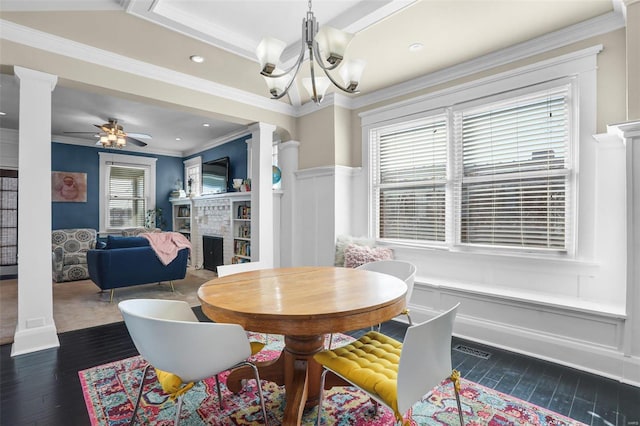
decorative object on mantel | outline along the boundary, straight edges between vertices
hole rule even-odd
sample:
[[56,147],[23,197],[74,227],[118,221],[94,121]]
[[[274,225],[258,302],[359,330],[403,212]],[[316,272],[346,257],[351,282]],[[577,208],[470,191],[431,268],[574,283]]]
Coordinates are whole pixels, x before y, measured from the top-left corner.
[[274,185],[280,182],[281,178],[281,171],[279,167],[274,165],[272,167],[272,184]]
[[237,191],[241,191],[241,188],[243,184],[243,179],[242,179],[237,178],[233,179],[233,188]]
[[251,180],[249,179],[245,179],[242,184],[241,187],[241,192],[249,192],[251,189]]
[[63,172],[53,171],[51,178],[52,202],[87,202],[87,173]]
[[[302,83],[315,103],[319,104],[331,83],[341,90],[348,93],[358,93],[357,88],[365,65],[364,61],[356,59],[344,60],[345,52],[354,35],[328,26],[319,27],[313,12],[311,0],[307,3],[309,9],[302,23],[302,34],[300,54],[294,64],[288,69],[283,71],[277,67],[280,57],[286,46],[285,42],[269,37],[264,38],[257,47],[256,53],[261,65],[261,72],[266,82],[273,99],[280,99],[288,92],[294,81],[302,63],[305,59],[307,49],[310,71],[310,78],[303,78]],[[329,72],[338,68],[341,64],[340,73],[344,86],[337,82],[334,76]],[[315,77],[315,63],[323,70],[326,77]]]

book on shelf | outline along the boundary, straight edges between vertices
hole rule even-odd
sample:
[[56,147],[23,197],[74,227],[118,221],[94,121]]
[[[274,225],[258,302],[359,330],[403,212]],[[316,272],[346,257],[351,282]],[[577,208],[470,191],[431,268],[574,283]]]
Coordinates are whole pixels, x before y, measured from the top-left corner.
[[238,205],[237,219],[250,219],[251,217],[251,207],[246,205]]

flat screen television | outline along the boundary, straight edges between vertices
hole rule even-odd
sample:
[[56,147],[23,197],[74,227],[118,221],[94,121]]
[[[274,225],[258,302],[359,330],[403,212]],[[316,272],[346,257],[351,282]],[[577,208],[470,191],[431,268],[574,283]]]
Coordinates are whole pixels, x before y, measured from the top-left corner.
[[220,193],[227,192],[229,177],[229,157],[225,157],[202,163],[202,194]]

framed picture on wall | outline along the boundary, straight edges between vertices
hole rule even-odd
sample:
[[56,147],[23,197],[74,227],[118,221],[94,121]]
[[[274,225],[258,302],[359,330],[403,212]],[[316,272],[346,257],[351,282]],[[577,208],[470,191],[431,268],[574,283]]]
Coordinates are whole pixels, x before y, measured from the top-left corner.
[[53,171],[52,174],[51,184],[52,192],[52,202],[87,202],[87,177],[86,173],[65,172]]

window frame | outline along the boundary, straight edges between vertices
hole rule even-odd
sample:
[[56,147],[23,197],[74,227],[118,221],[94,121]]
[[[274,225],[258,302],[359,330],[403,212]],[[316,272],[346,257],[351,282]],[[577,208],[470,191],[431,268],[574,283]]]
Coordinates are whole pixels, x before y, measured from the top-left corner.
[[155,209],[156,205],[156,165],[157,159],[150,157],[117,154],[106,152],[99,152],[99,174],[100,178],[99,185],[100,192],[99,213],[99,220],[100,232],[107,233],[116,233],[128,227],[108,227],[108,223],[109,193],[108,188],[110,167],[113,166],[140,168],[145,170],[145,194],[147,210]]
[[[570,183],[575,191],[571,194],[572,212],[574,218],[568,251],[561,253],[543,253],[521,249],[511,250],[476,248],[453,244],[455,232],[454,226],[448,226],[449,233],[445,250],[451,252],[467,252],[471,254],[507,256],[504,259],[514,257],[567,260],[578,259],[592,254],[595,241],[591,230],[596,219],[593,212],[586,208],[594,203],[590,184],[594,178],[592,166],[594,148],[590,144],[596,128],[597,55],[602,49],[601,44],[591,47],[465,83],[360,113],[362,124],[362,140],[363,190],[368,200],[361,211],[366,217],[366,233],[371,239],[376,237],[374,203],[372,199],[371,148],[370,131],[375,128],[436,114],[441,109],[449,111],[464,104],[482,103],[491,97],[505,96],[506,92],[527,91],[532,86],[550,83],[557,85],[568,82],[572,85],[571,98],[575,104],[570,113],[571,156],[574,160],[573,175]],[[443,249],[442,247],[378,240],[379,244],[394,245],[400,250],[410,249],[423,250]],[[587,161],[588,167],[581,173],[580,163]]]

